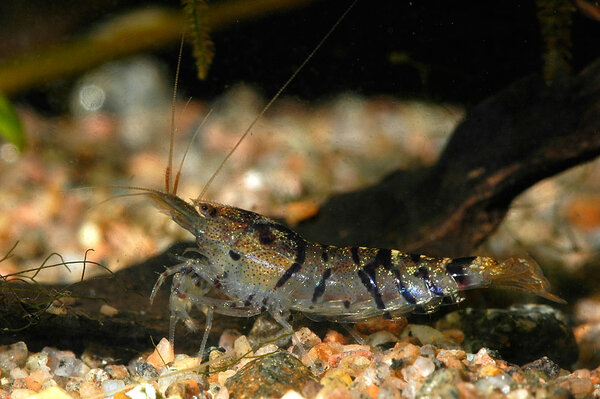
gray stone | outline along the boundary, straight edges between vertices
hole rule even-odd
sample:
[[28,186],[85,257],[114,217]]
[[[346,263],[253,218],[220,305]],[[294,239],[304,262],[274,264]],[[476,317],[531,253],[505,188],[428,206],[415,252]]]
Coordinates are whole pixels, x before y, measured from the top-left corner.
[[465,338],[461,345],[466,352],[476,353],[482,347],[489,348],[498,352],[502,358],[512,363],[520,365],[530,362],[545,356],[564,368],[569,368],[578,358],[578,349],[571,329],[562,313],[546,305],[519,305],[504,309],[476,309],[470,308],[448,314],[438,325],[447,328],[457,328],[463,331]]

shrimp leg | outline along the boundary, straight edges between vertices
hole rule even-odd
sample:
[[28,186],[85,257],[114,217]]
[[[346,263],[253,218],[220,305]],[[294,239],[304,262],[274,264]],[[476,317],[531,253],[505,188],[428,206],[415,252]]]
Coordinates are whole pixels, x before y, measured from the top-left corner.
[[205,350],[209,334],[212,327],[212,325],[213,315],[214,311],[212,307],[208,307],[207,310],[206,315],[205,328],[200,348],[198,354],[198,358],[202,359],[204,354],[204,350]]
[[257,315],[261,313],[260,309],[252,307],[243,307],[243,303],[240,301],[218,299],[204,296],[198,296],[191,294],[187,294],[184,298],[195,304],[206,306],[213,309],[214,313],[237,317],[249,317]]
[[292,342],[295,345],[299,348],[301,357],[305,355],[307,352],[300,340],[298,336],[291,326],[284,317],[281,312],[274,310],[270,312],[270,313],[274,320],[278,322],[285,330],[291,334]]
[[174,266],[168,268],[163,272],[159,276],[152,290],[150,297],[150,302],[152,305],[155,296],[164,282],[166,278],[177,273],[181,273],[183,275],[189,274],[194,268],[190,266],[195,261],[191,259],[185,259],[185,261]]

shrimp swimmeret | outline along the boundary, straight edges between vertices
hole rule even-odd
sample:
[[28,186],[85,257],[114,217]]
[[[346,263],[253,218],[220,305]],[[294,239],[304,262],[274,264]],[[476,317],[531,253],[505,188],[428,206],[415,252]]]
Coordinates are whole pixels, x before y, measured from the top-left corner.
[[[260,214],[202,199],[207,187],[256,122],[306,63],[348,11],[348,9],[299,68],[264,108],[244,133],[209,181],[197,199],[187,202],[177,196],[178,176],[171,187],[172,143],[167,171],[165,192],[141,189],[166,214],[195,237],[197,246],[188,250],[195,256],[182,256],[180,264],[169,268],[159,277],[152,291],[151,301],[167,277],[173,275],[170,299],[170,341],[174,342],[174,325],[181,319],[190,330],[197,327],[187,312],[192,304],[206,309],[206,324],[201,351],[205,346],[214,313],[243,317],[269,312],[277,322],[293,334],[287,318],[290,311],[299,311],[313,319],[326,319],[341,322],[357,322],[378,316],[394,319],[419,308],[429,312],[438,309],[445,297],[456,303],[461,300],[460,291],[476,288],[495,287],[520,290],[555,301],[563,301],[549,292],[549,284],[536,263],[516,256],[500,262],[487,257],[438,258],[401,252],[394,249],[358,247],[338,247],[308,241],[289,228]],[[229,299],[218,299],[206,295],[214,287]]]

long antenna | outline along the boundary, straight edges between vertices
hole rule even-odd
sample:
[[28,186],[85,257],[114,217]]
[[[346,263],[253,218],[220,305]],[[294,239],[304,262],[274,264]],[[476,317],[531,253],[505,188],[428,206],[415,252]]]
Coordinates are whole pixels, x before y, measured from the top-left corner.
[[[166,193],[171,193],[171,184],[170,180],[172,172],[173,154],[175,127],[175,108],[177,92],[178,83],[182,58],[182,54],[184,42],[184,34],[182,34],[181,38],[177,65],[176,70],[174,86],[173,93],[173,97],[171,107],[171,116],[170,139],[169,151],[168,166],[165,172],[165,185]],[[177,181],[175,181],[174,186],[173,194],[176,194]]]
[[205,185],[201,193],[193,202],[201,201],[213,181],[220,172],[229,159],[248,135],[253,127],[295,78],[298,74],[311,59],[337,27],[353,7],[358,0],[353,0],[350,5],[337,20],[334,24],[300,65],[287,80],[261,111],[255,118],[246,130],[240,137],[234,146],[224,158],[216,170]]

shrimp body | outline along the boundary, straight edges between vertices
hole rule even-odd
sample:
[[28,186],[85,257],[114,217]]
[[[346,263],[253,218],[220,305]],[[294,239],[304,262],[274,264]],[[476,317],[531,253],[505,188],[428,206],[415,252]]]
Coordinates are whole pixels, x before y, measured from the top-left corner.
[[[217,312],[245,315],[268,311],[274,315],[284,315],[290,310],[302,311],[310,318],[349,322],[355,322],[378,316],[389,318],[399,317],[417,308],[432,312],[448,297],[453,303],[461,300],[460,291],[475,288],[494,286],[525,291],[553,300],[561,300],[548,292],[549,284],[536,263],[520,258],[510,258],[501,263],[487,257],[439,258],[410,254],[395,250],[358,247],[335,247],[308,241],[292,230],[268,218],[253,212],[208,201],[195,201],[192,205],[174,195],[158,193],[149,194],[171,218],[194,235],[198,248],[192,250],[200,255],[184,262],[185,269],[190,278],[198,276],[231,299],[214,308]],[[209,299],[183,291],[175,286],[177,295],[208,306]]]
[[[407,253],[392,249],[356,247],[337,247],[308,241],[292,230],[262,215],[237,208],[203,200],[208,187],[256,123],[311,58],[354,5],[354,0],[290,77],[253,120],[207,182],[198,198],[189,203],[176,196],[181,169],[188,150],[183,155],[178,172],[172,174],[174,123],[174,106],[171,113],[172,123],[168,165],[165,174],[165,192],[133,187],[147,195],[174,221],[195,236],[197,246],[188,250],[197,256],[182,256],[180,264],[169,268],[159,276],[151,295],[151,301],[167,276],[174,275],[170,299],[171,324],[169,341],[174,342],[174,324],[181,319],[193,330],[195,325],[187,311],[194,304],[206,311],[207,322],[200,352],[205,346],[214,313],[245,317],[267,311],[289,332],[294,332],[285,319],[290,310],[300,311],[314,319],[326,319],[342,322],[357,322],[377,316],[396,318],[421,307],[426,312],[434,311],[446,297],[453,303],[461,300],[461,290],[492,286],[521,290],[553,300],[561,300],[548,292],[549,284],[536,263],[520,258],[510,258],[500,263],[488,257],[437,258]],[[227,299],[208,296],[212,286],[220,291]]]

